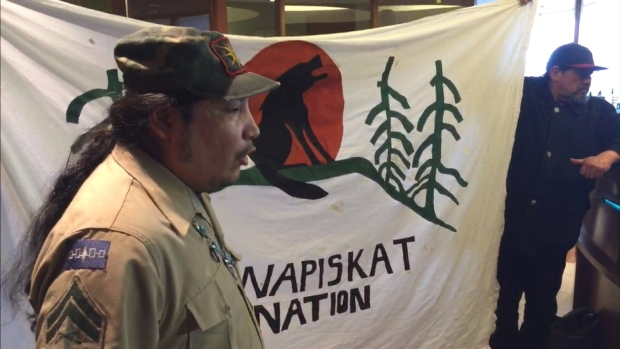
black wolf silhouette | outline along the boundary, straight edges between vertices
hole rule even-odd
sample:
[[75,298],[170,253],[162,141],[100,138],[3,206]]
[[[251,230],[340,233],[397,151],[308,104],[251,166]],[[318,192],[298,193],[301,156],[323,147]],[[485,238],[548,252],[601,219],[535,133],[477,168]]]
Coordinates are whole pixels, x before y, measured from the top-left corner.
[[263,112],[261,121],[259,125],[260,135],[255,142],[256,150],[250,156],[262,176],[273,185],[293,197],[307,199],[318,199],[327,195],[326,191],[315,185],[293,180],[283,175],[277,171],[289,167],[302,166],[305,164],[300,164],[285,166],[284,164],[291,151],[293,139],[291,133],[293,133],[313,165],[321,163],[307,141],[308,139],[319,154],[328,162],[334,161],[317,139],[310,125],[308,117],[308,110],[302,95],[313,86],[315,82],[327,78],[327,73],[314,76],[313,72],[323,66],[320,56],[316,55],[307,62],[300,63],[290,68],[276,79],[282,85],[268,94],[260,108]]

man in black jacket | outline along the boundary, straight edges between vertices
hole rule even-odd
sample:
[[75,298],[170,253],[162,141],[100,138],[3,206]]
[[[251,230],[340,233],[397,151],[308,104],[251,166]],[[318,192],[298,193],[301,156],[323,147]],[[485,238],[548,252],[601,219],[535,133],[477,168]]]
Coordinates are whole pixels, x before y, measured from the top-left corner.
[[[544,77],[525,77],[520,113],[507,179],[507,193],[505,211],[505,226],[499,253],[497,274],[500,290],[496,313],[497,317],[495,333],[491,336],[490,345],[492,349],[536,349],[545,347],[549,334],[549,329],[557,310],[556,297],[561,285],[567,251],[574,246],[578,238],[583,217],[589,207],[589,193],[593,190],[595,181],[620,159],[619,130],[619,118],[612,105],[602,99],[587,96],[593,72],[605,68],[594,65],[592,54],[587,48],[577,44],[567,44],[556,49],[549,59]],[[524,321],[518,330],[518,306],[523,293],[526,298]]]

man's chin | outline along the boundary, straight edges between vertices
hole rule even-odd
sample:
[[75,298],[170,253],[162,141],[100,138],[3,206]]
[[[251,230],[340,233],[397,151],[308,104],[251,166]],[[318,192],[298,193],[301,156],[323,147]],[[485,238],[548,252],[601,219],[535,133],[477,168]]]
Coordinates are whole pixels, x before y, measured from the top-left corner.
[[584,92],[579,92],[573,97],[573,101],[580,104],[586,104],[589,98],[588,94],[588,91],[582,91]]
[[233,184],[237,182],[239,180],[241,171],[239,168],[238,170],[232,173],[225,179],[221,182],[225,182],[221,185],[225,186],[228,186]]
[[586,104],[590,98],[588,95],[588,90],[582,90],[573,95],[572,101],[579,104]]
[[216,182],[213,182],[205,192],[210,193],[216,192],[223,189],[224,188],[234,184],[240,177],[240,170],[235,173],[230,175],[225,178],[222,178]]

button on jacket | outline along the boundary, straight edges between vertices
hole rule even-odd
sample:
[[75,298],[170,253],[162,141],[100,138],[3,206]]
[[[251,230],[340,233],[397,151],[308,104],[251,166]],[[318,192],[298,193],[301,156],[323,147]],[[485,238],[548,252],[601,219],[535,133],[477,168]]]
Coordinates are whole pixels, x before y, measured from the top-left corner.
[[620,152],[619,139],[619,119],[612,105],[599,98],[591,97],[587,104],[565,103],[555,101],[549,89],[547,77],[526,77],[524,83],[522,102],[507,180],[507,192],[505,218],[505,229],[503,242],[519,248],[523,252],[534,252],[539,248],[545,246],[572,247],[578,238],[583,216],[590,206],[589,194],[594,187],[595,180],[587,179],[580,174],[580,165],[571,164],[570,158],[579,159],[597,155],[606,150]]
[[[264,348],[252,305],[245,296],[237,267],[227,268],[223,254],[213,250],[214,241],[224,251],[228,250],[207,195],[197,196],[183,182],[141,150],[118,145],[88,178],[48,237],[36,262],[31,281],[30,303],[38,313],[36,335],[38,348],[128,348],[132,349],[161,348],[239,348],[243,349]],[[206,236],[199,234],[198,225]]]

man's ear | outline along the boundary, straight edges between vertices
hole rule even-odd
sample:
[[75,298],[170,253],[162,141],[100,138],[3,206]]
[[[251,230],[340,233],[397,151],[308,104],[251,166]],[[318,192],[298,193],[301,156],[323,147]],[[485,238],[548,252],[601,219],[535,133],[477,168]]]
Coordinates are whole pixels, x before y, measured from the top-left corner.
[[154,136],[160,140],[167,140],[171,139],[174,131],[175,123],[179,122],[180,116],[180,112],[174,108],[169,106],[163,106],[150,112],[149,117],[149,127]]
[[554,65],[549,69],[548,74],[550,78],[552,81],[556,81],[561,77],[563,72],[562,72],[558,66]]

